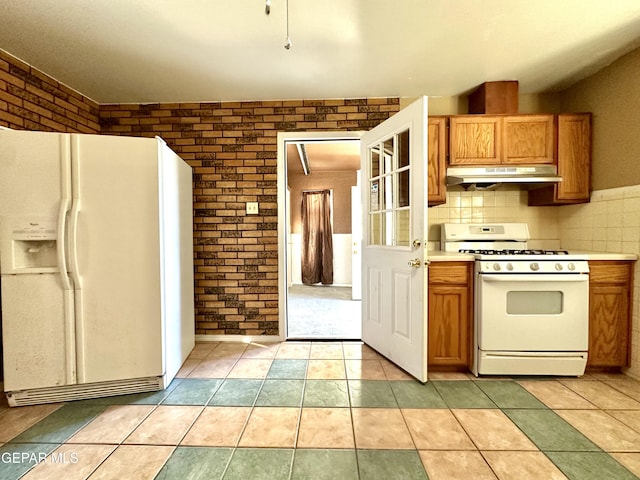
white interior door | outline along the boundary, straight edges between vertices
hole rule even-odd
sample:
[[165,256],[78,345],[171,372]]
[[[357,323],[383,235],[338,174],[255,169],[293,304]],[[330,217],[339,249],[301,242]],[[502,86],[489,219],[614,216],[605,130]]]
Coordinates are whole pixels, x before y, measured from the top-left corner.
[[426,326],[427,294],[425,246],[427,185],[428,129],[427,97],[422,97],[363,136],[361,144],[362,191],[363,195],[362,290],[362,339],[367,344],[422,382],[427,381],[427,330]]

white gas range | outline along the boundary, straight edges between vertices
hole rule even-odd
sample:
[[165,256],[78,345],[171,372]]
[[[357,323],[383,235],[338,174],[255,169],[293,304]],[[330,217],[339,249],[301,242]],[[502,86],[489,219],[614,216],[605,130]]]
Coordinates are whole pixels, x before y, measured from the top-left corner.
[[493,223],[489,224],[442,224],[442,249],[451,252],[465,252],[475,255],[474,296],[474,359],[472,370],[475,375],[488,374],[519,375],[583,375],[586,365],[588,341],[588,263],[587,258],[564,251],[534,250],[528,248],[529,234],[527,225],[523,223]]

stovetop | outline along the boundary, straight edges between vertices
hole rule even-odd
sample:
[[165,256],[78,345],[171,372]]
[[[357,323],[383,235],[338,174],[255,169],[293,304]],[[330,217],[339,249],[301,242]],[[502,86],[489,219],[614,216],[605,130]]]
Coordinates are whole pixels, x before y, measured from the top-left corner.
[[569,255],[569,252],[565,250],[555,250],[533,249],[463,249],[459,252],[487,256],[502,256],[506,255],[515,256],[530,256],[534,255],[551,256],[558,256]]
[[556,274],[565,273],[588,273],[588,264],[586,256],[573,254],[565,250],[532,249],[528,247],[529,233],[527,225],[523,223],[499,223],[497,224],[443,224],[441,228],[442,247],[444,251],[467,253],[474,255],[476,262],[476,269],[483,273],[552,273]]
[[464,249],[459,252],[472,254],[476,257],[477,271],[485,273],[583,273],[588,272],[588,262],[585,256],[571,254],[564,250],[548,250],[526,249],[518,250],[502,249],[498,250],[484,249],[477,250],[471,249]]

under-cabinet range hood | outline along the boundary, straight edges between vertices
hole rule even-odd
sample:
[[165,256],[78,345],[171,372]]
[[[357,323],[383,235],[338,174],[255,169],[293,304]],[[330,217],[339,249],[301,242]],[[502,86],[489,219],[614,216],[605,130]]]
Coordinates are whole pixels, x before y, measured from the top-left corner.
[[493,186],[506,183],[514,183],[522,185],[541,186],[560,182],[563,179],[557,175],[556,165],[533,165],[531,166],[503,166],[481,167],[474,166],[464,167],[449,167],[447,170],[446,182],[447,186],[458,185],[476,185],[479,187]]

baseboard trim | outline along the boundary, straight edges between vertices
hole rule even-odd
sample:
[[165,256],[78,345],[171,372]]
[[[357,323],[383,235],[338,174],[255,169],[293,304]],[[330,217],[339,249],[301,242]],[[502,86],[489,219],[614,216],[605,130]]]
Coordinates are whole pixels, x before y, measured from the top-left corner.
[[196,342],[222,342],[257,343],[268,343],[281,342],[285,340],[284,337],[273,335],[255,336],[233,335],[201,335],[195,335]]

